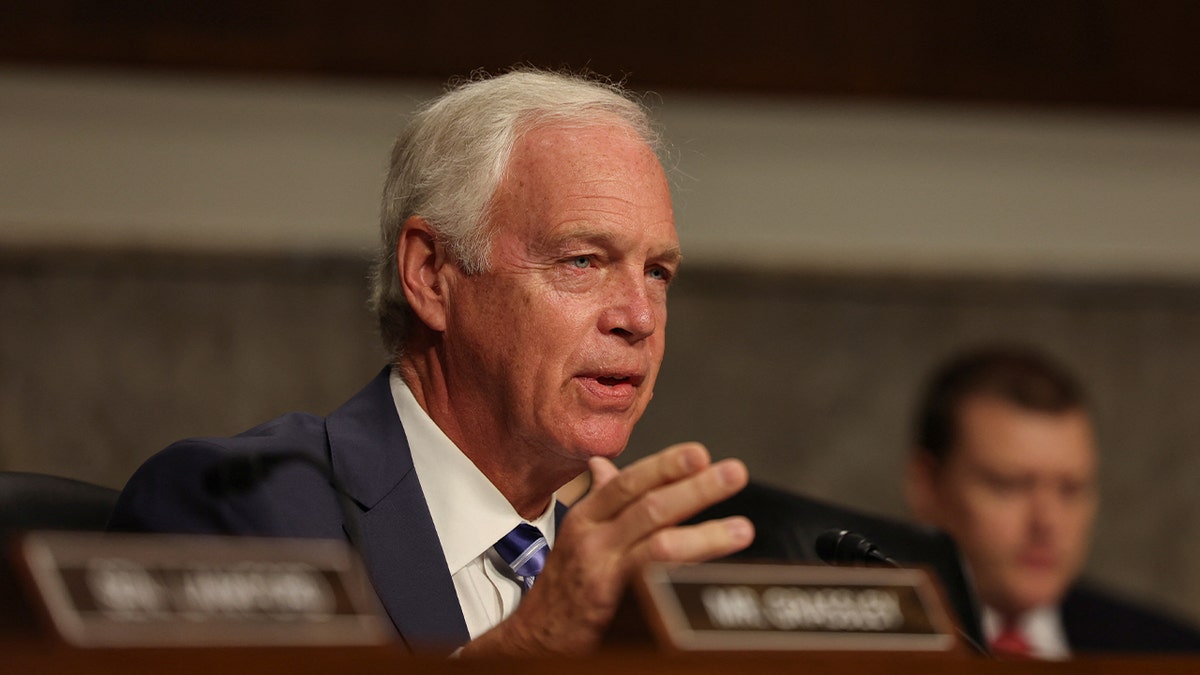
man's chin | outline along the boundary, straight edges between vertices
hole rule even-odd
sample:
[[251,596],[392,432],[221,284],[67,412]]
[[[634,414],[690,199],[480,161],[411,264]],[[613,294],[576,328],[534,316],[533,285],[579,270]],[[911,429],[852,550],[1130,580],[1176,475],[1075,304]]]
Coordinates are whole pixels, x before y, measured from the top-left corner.
[[571,449],[574,456],[587,458],[596,457],[616,458],[625,450],[636,422],[640,415],[634,415],[630,411],[623,414],[582,414],[564,430],[566,436],[562,447]]
[[622,454],[627,445],[628,439],[606,443],[597,443],[589,444],[579,450],[579,455],[587,459],[594,457],[599,457],[614,460]]
[[568,444],[571,449],[568,454],[572,457],[581,459],[585,461],[593,457],[599,457],[614,460],[624,451],[628,443],[629,433],[625,431],[606,434],[590,434],[576,437],[575,442]]
[[1042,607],[1050,606],[1058,604],[1065,592],[1066,585],[1060,582],[1051,584],[1039,584],[1035,586],[1025,585],[1010,595],[1012,609],[1018,612],[1023,612]]

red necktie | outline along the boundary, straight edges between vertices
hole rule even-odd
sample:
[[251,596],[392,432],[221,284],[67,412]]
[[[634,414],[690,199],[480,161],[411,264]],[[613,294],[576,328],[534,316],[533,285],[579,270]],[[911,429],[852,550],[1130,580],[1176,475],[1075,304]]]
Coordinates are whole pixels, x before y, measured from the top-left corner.
[[1000,658],[1021,659],[1028,659],[1033,658],[1032,648],[1020,628],[1013,622],[1007,622],[1003,629],[991,642],[991,649],[994,655]]

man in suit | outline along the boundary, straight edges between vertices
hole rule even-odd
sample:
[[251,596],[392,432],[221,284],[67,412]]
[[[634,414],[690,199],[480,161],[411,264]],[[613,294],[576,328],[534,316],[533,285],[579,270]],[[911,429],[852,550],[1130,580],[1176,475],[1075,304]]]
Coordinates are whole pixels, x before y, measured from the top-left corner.
[[1200,635],[1185,624],[1118,598],[1077,580],[1086,558],[1098,502],[1095,446],[1091,422],[1080,386],[1062,367],[1040,354],[1022,347],[996,347],[963,354],[944,365],[932,376],[919,409],[916,438],[908,472],[907,493],[916,518],[948,531],[957,540],[972,572],[984,610],[984,630],[995,654],[1055,659],[1085,652],[1175,651],[1200,649]]
[[[125,487],[109,526],[118,530],[342,538],[354,532],[377,594],[403,639],[416,650],[463,654],[581,654],[596,647],[632,571],[648,561],[695,562],[735,552],[753,540],[753,527],[737,516],[683,528],[677,523],[745,486],[746,467],[733,459],[714,463],[699,444],[678,444],[620,470],[613,464],[649,401],[663,354],[667,289],[681,262],[667,181],[656,151],[656,139],[644,109],[615,86],[565,75],[526,70],[464,83],[422,108],[396,142],[384,191],[381,246],[371,298],[393,362],[360,393],[326,418],[292,412],[232,438],[191,439],[174,444],[145,463]],[[231,495],[219,470],[238,457],[275,467]],[[587,468],[595,485],[565,518],[556,506],[555,490]],[[329,468],[355,504],[344,512],[322,474],[303,462],[276,461],[299,454]]]

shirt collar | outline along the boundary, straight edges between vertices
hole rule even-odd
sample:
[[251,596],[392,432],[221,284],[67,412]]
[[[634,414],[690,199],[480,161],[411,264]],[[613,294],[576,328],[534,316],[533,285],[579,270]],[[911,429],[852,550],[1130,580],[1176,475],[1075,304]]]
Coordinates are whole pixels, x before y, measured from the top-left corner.
[[486,552],[502,537],[522,522],[529,522],[540,529],[552,548],[555,536],[555,499],[551,499],[546,511],[534,521],[524,521],[502,494],[473,463],[442,431],[418,403],[408,387],[393,368],[389,382],[397,412],[401,418],[411,451],[414,466],[450,571],[452,575]]
[[[1055,605],[1048,605],[1027,611],[1017,619],[1017,626],[1032,649],[1033,655],[1045,659],[1064,659],[1070,657],[1070,651],[1061,619],[1059,607]],[[983,626],[986,637],[989,643],[997,637],[1004,627],[1004,620],[1001,614],[990,606],[984,606],[983,617]]]

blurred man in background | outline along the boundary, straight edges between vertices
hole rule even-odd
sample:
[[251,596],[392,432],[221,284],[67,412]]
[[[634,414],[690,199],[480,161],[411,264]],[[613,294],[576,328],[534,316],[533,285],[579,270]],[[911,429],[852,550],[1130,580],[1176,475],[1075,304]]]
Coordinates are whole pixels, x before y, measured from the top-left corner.
[[931,378],[918,411],[915,444],[908,471],[907,495],[916,518],[949,531],[957,540],[971,570],[984,610],[984,630],[996,655],[1058,659],[1084,652],[1200,650],[1200,634],[1185,625],[1077,582],[1085,563],[1098,504],[1097,457],[1091,420],[1080,385],[1061,366],[1034,351],[1019,347],[999,347],[963,354],[944,365]]

